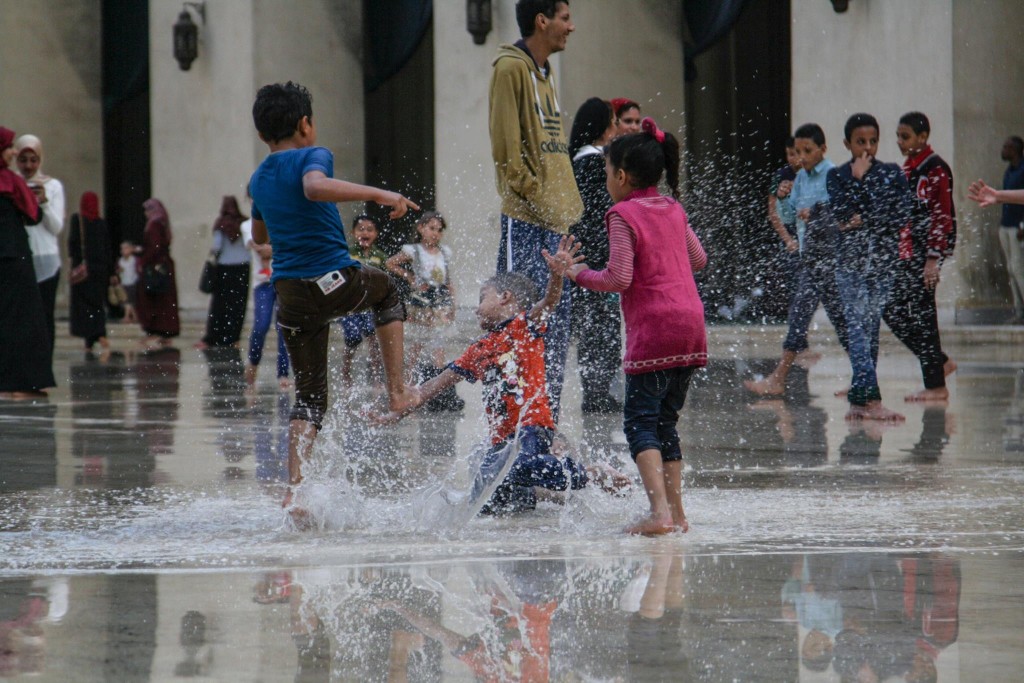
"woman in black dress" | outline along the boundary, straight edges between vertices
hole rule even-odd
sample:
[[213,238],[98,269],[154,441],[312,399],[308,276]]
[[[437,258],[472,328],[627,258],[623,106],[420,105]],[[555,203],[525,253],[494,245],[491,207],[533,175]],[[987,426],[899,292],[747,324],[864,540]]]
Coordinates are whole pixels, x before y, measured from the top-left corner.
[[110,348],[106,333],[106,308],[108,287],[111,283],[113,259],[106,222],[100,217],[98,196],[92,191],[83,193],[80,202],[80,212],[72,215],[68,240],[68,248],[72,263],[72,271],[85,260],[88,276],[84,281],[71,285],[70,330],[72,335],[84,339],[85,349],[90,351],[97,341],[104,350]]
[[137,258],[137,270],[140,279],[136,291],[136,310],[139,323],[146,336],[142,342],[143,346],[152,349],[171,345],[173,337],[180,335],[180,325],[174,263],[171,253],[172,232],[168,214],[162,202],[155,198],[149,198],[143,205],[147,222],[143,232],[142,250]]
[[205,336],[201,341],[195,344],[195,348],[225,347],[238,346],[246,312],[250,277],[251,254],[241,234],[241,224],[249,218],[242,214],[236,198],[230,195],[223,197],[220,213],[213,226],[213,242],[211,253],[217,259]]
[[8,168],[15,155],[13,150],[14,132],[0,126],[0,291],[3,295],[0,299],[0,398],[13,399],[45,397],[45,389],[55,386],[51,362],[51,346],[42,299],[36,281],[32,255],[25,226],[41,223],[42,214],[35,197],[22,178]]
[[[603,147],[616,136],[616,128],[611,104],[595,96],[584,102],[575,116],[570,137],[569,151],[577,184],[584,206],[584,212],[579,223],[571,231],[582,244],[589,267],[599,269],[606,267],[609,254],[609,242],[605,225],[605,214],[613,203],[607,189]],[[610,385],[620,365],[621,355],[620,311],[617,295],[574,286],[572,291],[571,330],[577,341],[578,363],[583,392],[582,409],[583,413],[614,413],[622,410],[622,403],[610,395]]]

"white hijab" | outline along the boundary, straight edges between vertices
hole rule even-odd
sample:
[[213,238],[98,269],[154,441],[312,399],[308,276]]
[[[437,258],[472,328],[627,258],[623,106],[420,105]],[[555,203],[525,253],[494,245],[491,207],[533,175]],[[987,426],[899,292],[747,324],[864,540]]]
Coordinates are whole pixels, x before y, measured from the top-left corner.
[[37,136],[26,134],[19,137],[15,142],[14,146],[16,151],[19,155],[25,149],[32,149],[40,159],[40,165],[35,174],[30,178],[25,178],[25,180],[31,180],[43,184],[51,178],[44,174],[42,168],[43,151],[41,141]]

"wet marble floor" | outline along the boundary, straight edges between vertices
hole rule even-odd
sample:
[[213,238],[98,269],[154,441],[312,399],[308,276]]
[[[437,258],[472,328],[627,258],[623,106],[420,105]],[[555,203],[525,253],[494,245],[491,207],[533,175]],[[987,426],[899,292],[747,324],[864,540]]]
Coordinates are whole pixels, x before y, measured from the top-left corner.
[[[519,517],[433,525],[431,483],[465,477],[465,456],[484,434],[478,387],[460,385],[464,414],[422,414],[392,428],[370,431],[348,412],[373,399],[367,376],[357,373],[357,387],[333,409],[321,439],[307,494],[324,527],[304,534],[289,530],[280,511],[290,396],[264,375],[255,393],[246,392],[238,351],[198,352],[183,338],[179,349],[135,353],[123,334],[110,358],[87,357],[68,340],[59,343],[54,366],[61,385],[44,403],[0,402],[0,679],[48,681],[165,681],[186,678],[226,681],[1020,681],[1024,662],[1024,347],[981,334],[952,335],[947,350],[960,363],[945,405],[903,405],[899,397],[918,388],[918,368],[905,350],[886,342],[879,367],[883,394],[908,420],[893,427],[844,422],[845,403],[832,392],[844,385],[849,367],[837,348],[818,338],[822,359],[793,373],[783,398],[765,401],[747,396],[741,381],[770,371],[781,331],[731,328],[711,330],[712,362],[694,383],[681,425],[687,459],[685,498],[692,531],[657,539],[626,537],[620,529],[645,510],[641,490],[619,498],[588,489]],[[632,472],[617,416],[581,415],[575,378],[567,384],[561,428],[585,458],[610,462]]]

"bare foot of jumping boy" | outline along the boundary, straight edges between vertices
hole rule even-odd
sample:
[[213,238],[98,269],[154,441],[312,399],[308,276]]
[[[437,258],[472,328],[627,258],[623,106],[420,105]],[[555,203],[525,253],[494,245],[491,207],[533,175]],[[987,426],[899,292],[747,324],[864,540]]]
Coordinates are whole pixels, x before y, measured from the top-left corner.
[[846,417],[847,421],[872,420],[886,422],[904,422],[906,418],[902,415],[884,407],[880,401],[870,401],[864,406],[851,405]]
[[293,490],[289,488],[282,503],[282,507],[287,513],[295,529],[299,531],[305,531],[314,528],[316,525],[310,512],[304,508],[294,503],[293,494]]

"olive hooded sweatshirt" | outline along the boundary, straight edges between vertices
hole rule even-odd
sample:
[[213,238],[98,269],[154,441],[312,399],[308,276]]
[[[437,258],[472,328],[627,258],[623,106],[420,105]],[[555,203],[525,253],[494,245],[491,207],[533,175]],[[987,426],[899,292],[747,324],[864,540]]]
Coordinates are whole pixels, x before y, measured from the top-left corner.
[[540,226],[564,234],[582,217],[583,205],[575,180],[552,74],[540,71],[529,53],[513,45],[502,45],[494,62],[489,92],[489,127],[498,191],[502,199],[502,213],[512,218]]

